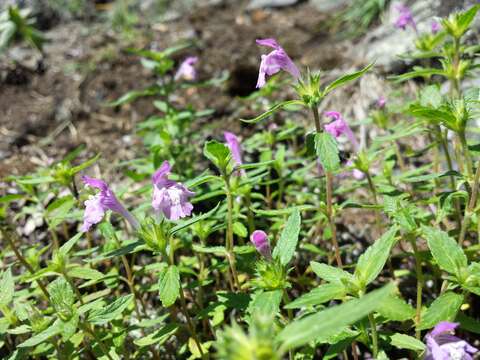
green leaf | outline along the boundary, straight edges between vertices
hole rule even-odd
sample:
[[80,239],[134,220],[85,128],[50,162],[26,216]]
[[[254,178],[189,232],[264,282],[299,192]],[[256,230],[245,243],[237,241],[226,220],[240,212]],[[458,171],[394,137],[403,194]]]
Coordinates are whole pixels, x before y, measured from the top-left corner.
[[60,333],[61,329],[61,320],[57,319],[53,324],[43,331],[28,339],[22,343],[16,346],[20,348],[27,347],[32,347],[44,342],[54,336]]
[[111,303],[99,309],[95,309],[91,310],[88,317],[88,321],[93,324],[100,325],[110,322],[120,315],[129,305],[133,298],[133,294],[128,294],[130,295],[121,296]]
[[333,299],[339,299],[343,298],[346,294],[346,287],[337,282],[335,283],[323,284],[314,289],[307,293],[296,299],[292,302],[283,307],[287,309],[291,309],[317,305],[322,304]]
[[134,90],[127,93],[122,96],[116,100],[107,104],[107,106],[111,106],[112,107],[121,105],[132,102],[139,98],[148,96],[152,96],[156,94],[161,90],[158,86],[152,86],[143,90]]
[[289,217],[285,226],[281,234],[278,242],[273,251],[272,255],[274,259],[279,259],[283,265],[287,265],[293,257],[298,242],[299,232],[300,232],[301,218],[299,210],[295,209]]
[[205,157],[207,157],[216,167],[222,171],[225,171],[230,161],[231,157],[231,153],[229,148],[224,144],[214,140],[212,140],[205,143],[203,152]]
[[444,293],[437,298],[433,302],[423,314],[418,329],[421,330],[429,329],[435,326],[438,322],[443,321],[453,321],[463,301],[463,295],[449,291]]
[[179,295],[180,287],[180,278],[178,269],[175,265],[171,265],[167,268],[163,268],[160,274],[158,283],[159,287],[159,293],[160,299],[164,307],[168,307],[174,304],[176,300]]
[[100,155],[101,154],[97,154],[97,155],[90,159],[86,161],[81,164],[70,169],[71,176],[91,166],[92,165],[99,159]]
[[377,310],[378,313],[387,319],[391,321],[404,321],[409,320],[414,318],[415,314],[415,309],[404,300],[396,296],[391,295],[385,298],[383,302],[379,306]]
[[420,92],[420,104],[425,107],[439,108],[442,103],[442,96],[438,85],[430,85],[423,88]]
[[277,104],[272,107],[267,111],[260,115],[252,119],[241,119],[241,121],[248,123],[253,123],[251,124],[257,123],[266,118],[270,116],[277,111],[285,107],[293,105],[303,105],[303,102],[299,100],[289,100]]
[[332,307],[320,312],[292,322],[283,329],[277,337],[277,340],[283,343],[282,348],[286,350],[295,348],[306,344],[319,337],[327,337],[333,335],[340,329],[354,323],[363,318],[375,310],[385,297],[389,295],[393,289],[393,285],[388,285],[380,289],[367,294],[361,298],[352,300],[337,306]]
[[49,284],[47,288],[50,296],[50,300],[55,310],[63,320],[70,319],[73,315],[74,310],[73,305],[75,301],[75,295],[69,283],[62,277],[58,277],[56,280]]
[[326,264],[320,263],[311,260],[310,265],[315,273],[318,277],[329,282],[341,282],[345,281],[349,282],[354,278],[351,274],[339,268],[331,266]]
[[213,215],[218,209],[219,208],[221,203],[219,202],[214,208],[206,213],[192,217],[184,221],[180,221],[179,223],[169,230],[169,235],[172,236],[177,233],[177,232],[190,226],[202,220],[207,219]]
[[248,231],[244,224],[238,221],[233,224],[233,233],[242,238],[246,238],[248,234]]
[[340,167],[340,163],[339,152],[335,138],[328,132],[324,132],[315,134],[315,145],[316,153],[320,160],[321,164],[326,172],[334,172]]
[[476,15],[479,9],[479,5],[474,5],[476,6],[473,6],[468,10],[464,12],[459,13],[457,18],[457,22],[459,30],[459,34],[457,35],[462,35],[467,31],[469,27]]
[[76,267],[73,267],[68,270],[68,274],[70,277],[83,279],[90,280],[98,280],[102,279],[105,275],[102,273],[92,268],[75,266]]
[[282,290],[274,290],[262,292],[255,294],[253,299],[249,305],[249,310],[250,314],[265,315],[271,316],[278,313],[280,304],[282,298],[283,292]]
[[76,199],[72,195],[68,195],[54,201],[54,202],[47,207],[46,213],[46,217],[50,227],[52,229],[56,227],[68,217],[70,209],[76,204]]
[[336,88],[343,85],[347,83],[355,80],[360,77],[365,73],[371,68],[373,67],[374,63],[372,63],[367,66],[361,70],[356,72],[344,75],[339,78],[335,80],[327,86],[325,88],[323,91],[323,96],[327,95],[330,92]]
[[446,232],[432,227],[422,226],[422,231],[427,241],[429,247],[435,260],[440,268],[449,273],[456,275],[457,277],[461,274],[462,270],[468,266],[468,261],[466,256],[462,249],[455,240],[448,236]]
[[78,233],[71,238],[59,248],[59,253],[64,256],[68,255],[68,254],[73,247],[79,240],[82,237],[83,233]]
[[385,233],[359,257],[356,268],[355,269],[354,276],[359,280],[362,287],[372,282],[379,275],[388,259],[391,249],[396,241],[396,234],[398,229],[394,226]]
[[424,351],[426,348],[424,344],[419,340],[413,337],[404,334],[396,333],[391,336],[390,337],[390,344],[400,349],[404,349],[416,351]]
[[12,300],[14,295],[15,287],[15,286],[12,274],[10,268],[9,268],[3,272],[0,279],[0,307],[5,306],[7,306]]
[[179,327],[177,324],[168,324],[160,329],[146,336],[136,340],[134,340],[135,345],[139,346],[140,348],[147,347],[151,345],[156,344],[161,345],[172,336],[174,335]]

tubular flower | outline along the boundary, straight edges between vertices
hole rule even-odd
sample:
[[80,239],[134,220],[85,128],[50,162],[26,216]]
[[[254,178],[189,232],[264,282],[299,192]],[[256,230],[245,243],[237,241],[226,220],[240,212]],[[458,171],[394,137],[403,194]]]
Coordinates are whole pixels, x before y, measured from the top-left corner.
[[269,47],[275,49],[267,55],[262,55],[261,60],[258,79],[256,87],[260,88],[264,86],[266,82],[266,75],[270,76],[275,74],[282,70],[286,71],[292,75],[296,79],[300,77],[300,72],[283,48],[272,38],[265,39],[256,39],[256,44]]
[[382,109],[384,109],[386,104],[386,98],[384,96],[380,96],[377,100],[376,104],[377,108]]
[[334,120],[328,124],[324,126],[325,131],[326,131],[336,138],[340,137],[342,135],[346,135],[349,140],[352,144],[355,150],[358,152],[359,146],[352,131],[347,123],[343,118],[339,112],[333,111],[328,111],[324,113],[325,116],[331,118],[329,119]]
[[406,30],[407,26],[411,26],[415,31],[417,31],[417,27],[410,9],[406,6],[402,4],[399,4],[394,7],[398,11],[399,15],[394,24],[395,27],[404,30]]
[[[226,143],[232,154],[232,157],[234,162],[236,166],[239,166],[243,164],[242,159],[242,151],[240,143],[238,137],[234,134],[230,132],[226,131],[224,133],[224,137],[226,141]],[[236,173],[242,175],[246,172],[243,170],[239,172]]]
[[175,75],[174,79],[178,81],[178,80],[183,79],[189,81],[195,80],[197,75],[196,70],[194,66],[198,61],[198,57],[192,56],[194,57],[187,57],[181,64]]
[[250,239],[253,244],[258,252],[264,257],[267,259],[271,259],[271,250],[267,235],[264,231],[260,230],[256,230],[251,234]]
[[154,187],[152,205],[155,211],[162,212],[167,219],[172,220],[177,220],[191,215],[193,208],[193,206],[188,199],[195,194],[189,190],[182,184],[168,179],[168,174],[170,173],[171,167],[168,161],[164,161],[160,168],[156,171],[152,177],[152,182]]
[[82,176],[82,180],[86,186],[90,186],[98,189],[101,191],[96,195],[91,197],[85,201],[84,223],[83,221],[82,231],[86,232],[90,229],[92,225],[99,223],[103,218],[106,211],[109,210],[116,212],[122,215],[134,228],[138,228],[138,223],[134,217],[123,206],[118,200],[115,195],[104,181],[86,176]]
[[427,352],[425,360],[448,360],[452,359],[465,360],[473,360],[472,354],[475,354],[478,350],[463,340],[453,335],[455,329],[460,324],[444,321],[437,324],[431,332],[426,335]]
[[440,23],[434,20],[433,22],[432,20],[431,27],[431,32],[434,34],[438,33],[441,29],[441,27]]

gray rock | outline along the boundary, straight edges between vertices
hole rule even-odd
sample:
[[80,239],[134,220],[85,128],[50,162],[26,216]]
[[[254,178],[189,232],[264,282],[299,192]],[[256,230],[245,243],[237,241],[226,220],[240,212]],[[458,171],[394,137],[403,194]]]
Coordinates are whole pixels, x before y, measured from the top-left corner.
[[[404,66],[404,62],[399,56],[415,49],[414,45],[417,35],[413,29],[409,28],[403,30],[395,28],[393,24],[397,17],[398,13],[393,2],[385,13],[381,25],[371,30],[356,46],[352,47],[348,55],[350,58],[361,58],[368,62],[376,61],[376,67],[386,72],[395,72],[400,67]],[[468,0],[459,0],[454,2],[447,0],[419,0],[414,2],[410,2],[409,6],[412,11],[419,33],[429,32],[433,20],[438,17],[445,16],[455,10],[464,9],[468,8],[472,2]],[[478,29],[479,20],[477,15],[477,20],[474,27]]]
[[262,8],[266,8],[283,7],[290,6],[295,4],[299,1],[297,0],[251,0],[247,6],[247,10],[253,10]]
[[336,11],[352,3],[352,0],[310,0],[310,2],[318,11],[323,12],[327,12]]

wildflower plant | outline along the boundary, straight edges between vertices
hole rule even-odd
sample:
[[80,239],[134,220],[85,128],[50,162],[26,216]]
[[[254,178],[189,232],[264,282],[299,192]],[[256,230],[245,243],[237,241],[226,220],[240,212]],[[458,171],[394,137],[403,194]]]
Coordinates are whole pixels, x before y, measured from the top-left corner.
[[[179,56],[176,64],[172,57],[180,48],[161,51],[135,50],[155,76],[154,83],[145,89],[131,91],[110,105],[121,106],[142,97],[150,97],[158,112],[138,124],[136,134],[146,146],[135,159],[121,163],[112,174],[99,155],[88,158],[80,147],[55,164],[46,165],[30,175],[6,178],[16,188],[0,198],[1,261],[0,286],[0,351],[11,359],[45,358],[76,359],[88,358],[111,359],[274,359],[359,358],[470,359],[477,353],[478,313],[475,304],[480,293],[480,266],[478,260],[480,163],[472,129],[478,114],[478,91],[463,80],[475,73],[478,63],[478,47],[468,44],[465,36],[479,8],[475,6],[440,21],[426,34],[419,33],[415,52],[404,56],[424,60],[423,65],[393,78],[393,86],[420,76],[425,81],[412,99],[400,87],[372,102],[367,119],[357,119],[342,109],[324,109],[325,98],[373,69],[374,63],[332,80],[330,74],[300,69],[276,40],[268,38],[256,42],[271,49],[259,59],[258,93],[244,101],[254,101],[280,90],[290,81],[296,97],[265,108],[263,101],[256,106],[267,111],[241,124],[255,132],[250,136],[225,123],[209,139],[193,127],[193,120],[209,114],[174,102],[177,92],[198,88],[202,57]],[[401,7],[399,28],[415,24],[414,14]],[[358,218],[364,234],[348,232],[344,221]],[[360,120],[374,131],[361,141],[355,129]],[[299,117],[307,118],[307,127],[300,125]]]

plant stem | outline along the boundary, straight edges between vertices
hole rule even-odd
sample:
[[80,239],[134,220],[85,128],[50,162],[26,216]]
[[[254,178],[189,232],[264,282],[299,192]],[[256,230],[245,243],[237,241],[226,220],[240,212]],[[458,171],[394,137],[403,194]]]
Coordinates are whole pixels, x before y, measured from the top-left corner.
[[185,299],[182,285],[180,283],[180,301],[182,310],[187,320],[187,324],[188,326],[193,339],[194,339],[196,345],[202,358],[202,360],[205,356],[196,332],[195,327],[187,309]]
[[326,188],[327,202],[327,216],[330,228],[331,229],[332,241],[334,249],[337,266],[341,268],[343,265],[341,258],[339,247],[337,239],[337,231],[333,211],[332,195],[333,191],[333,177],[332,173],[328,172],[326,174],[326,180],[327,184]]
[[240,287],[236,269],[235,256],[233,250],[234,245],[233,234],[233,196],[231,190],[230,184],[230,180],[228,176],[224,176],[225,188],[226,192],[227,204],[227,220],[226,253],[227,259],[228,259],[232,276],[234,285],[240,291]]
[[476,206],[478,195],[478,188],[480,185],[480,160],[477,164],[477,168],[475,174],[475,176],[472,188],[472,194],[466,207],[462,225],[458,242],[461,247],[464,241],[471,216]]
[[376,326],[376,322],[373,314],[369,314],[368,316],[371,328],[371,333],[373,349],[372,348],[373,354],[373,358],[375,359],[377,358],[378,350],[378,336]]
[[418,328],[420,324],[421,320],[422,301],[423,281],[423,274],[421,266],[422,266],[421,261],[421,257],[418,251],[416,240],[413,236],[410,240],[414,253],[415,261],[415,265],[417,281],[416,307],[415,323],[416,331],[416,338],[420,340],[421,332]]
[[467,173],[469,177],[473,176],[473,163],[470,155],[466,138],[465,131],[462,131],[458,133],[458,135],[462,146],[463,154],[465,159],[467,171]]
[[[332,241],[334,249],[336,262],[338,267],[344,267],[341,259],[339,247],[337,239],[337,232],[333,211],[332,197],[333,193],[333,174],[329,172],[326,172],[326,187],[327,217],[332,236]],[[318,133],[322,132],[321,124],[318,109],[316,105],[311,107],[313,113],[316,131]]]
[[[377,193],[372,179],[370,174],[367,170],[366,175],[367,179],[370,190],[372,194],[373,200],[375,205],[378,205]],[[377,226],[381,234],[383,232],[383,228],[380,216],[379,211],[380,210],[376,209],[375,214]]]

